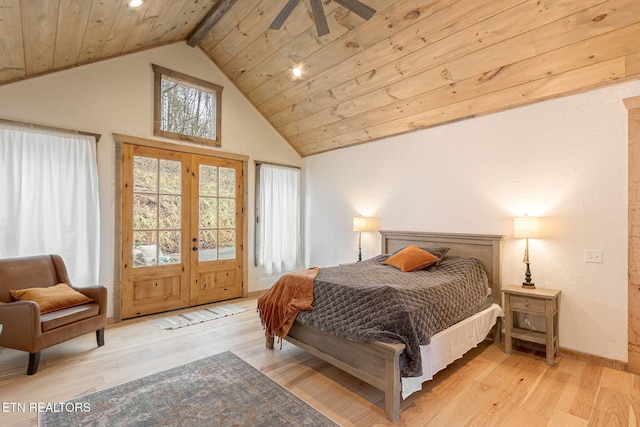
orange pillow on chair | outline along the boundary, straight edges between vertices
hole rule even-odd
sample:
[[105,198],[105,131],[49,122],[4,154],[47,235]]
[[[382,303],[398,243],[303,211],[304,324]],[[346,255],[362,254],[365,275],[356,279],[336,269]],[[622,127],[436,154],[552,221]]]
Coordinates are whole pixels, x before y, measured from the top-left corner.
[[41,288],[31,288],[9,291],[13,299],[19,301],[26,301],[24,300],[34,301],[39,304],[41,314],[92,302],[93,300],[85,295],[73,289],[67,283],[60,283],[53,286]]
[[440,258],[414,245],[410,245],[392,255],[384,261],[384,264],[393,266],[399,269],[403,272],[409,272],[423,269],[440,261]]

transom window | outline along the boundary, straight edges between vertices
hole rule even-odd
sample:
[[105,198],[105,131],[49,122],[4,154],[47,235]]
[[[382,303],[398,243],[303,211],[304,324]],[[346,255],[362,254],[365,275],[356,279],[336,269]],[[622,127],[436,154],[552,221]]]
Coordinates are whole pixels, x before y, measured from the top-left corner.
[[167,69],[156,65],[152,65],[154,73],[154,135],[217,146],[221,145],[220,133],[221,129],[220,119],[222,86]]

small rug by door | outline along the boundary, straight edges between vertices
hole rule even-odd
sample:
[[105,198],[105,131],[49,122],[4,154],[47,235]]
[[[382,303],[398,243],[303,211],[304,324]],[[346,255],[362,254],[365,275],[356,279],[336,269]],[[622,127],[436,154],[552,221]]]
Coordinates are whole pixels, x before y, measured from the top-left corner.
[[74,399],[64,403],[56,403],[58,411],[40,412],[38,422],[39,426],[69,427],[76,426],[220,426],[337,426],[335,423],[231,352],[225,352],[121,385]]
[[244,308],[230,303],[225,305],[217,306],[191,312],[166,316],[159,318],[149,319],[148,322],[161,329],[169,330],[176,329],[236,314],[248,311]]

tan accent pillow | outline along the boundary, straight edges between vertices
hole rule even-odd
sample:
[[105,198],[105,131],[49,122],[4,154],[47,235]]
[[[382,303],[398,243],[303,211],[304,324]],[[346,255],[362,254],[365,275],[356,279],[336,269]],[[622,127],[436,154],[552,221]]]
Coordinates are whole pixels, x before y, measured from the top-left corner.
[[419,270],[425,268],[438,262],[440,258],[414,245],[410,245],[392,255],[384,261],[384,264],[393,266],[399,269],[403,272],[409,272]]
[[42,288],[31,288],[16,290],[10,290],[11,297],[18,301],[26,301],[24,300],[34,301],[39,304],[41,314],[92,302],[93,300],[85,295],[73,289],[67,283],[60,283],[53,286]]

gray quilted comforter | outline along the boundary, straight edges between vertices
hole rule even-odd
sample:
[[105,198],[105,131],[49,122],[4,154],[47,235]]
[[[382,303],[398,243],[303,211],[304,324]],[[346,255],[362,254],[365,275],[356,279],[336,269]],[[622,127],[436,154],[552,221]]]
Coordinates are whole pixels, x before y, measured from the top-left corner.
[[419,376],[423,374],[419,346],[428,344],[432,335],[458,322],[485,302],[490,292],[487,277],[479,260],[472,258],[446,257],[436,266],[416,272],[404,273],[394,267],[382,263],[388,256],[381,255],[360,263],[326,268],[322,268],[314,283],[313,311],[300,311],[296,320],[300,322],[351,340],[363,342],[369,341],[398,342],[405,344],[406,348],[399,361],[402,377]]

